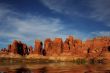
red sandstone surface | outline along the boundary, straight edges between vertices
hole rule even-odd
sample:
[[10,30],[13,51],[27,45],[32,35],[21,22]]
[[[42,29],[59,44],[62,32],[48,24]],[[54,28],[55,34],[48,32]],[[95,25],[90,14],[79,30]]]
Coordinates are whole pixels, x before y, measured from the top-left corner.
[[[20,41],[14,40],[11,45],[10,43],[7,48],[5,48],[1,49],[0,53],[6,54],[10,53],[22,55],[22,56],[36,54],[40,56],[65,56],[80,57],[89,58],[104,57],[108,59],[109,59],[110,55],[110,37],[98,37],[91,39],[89,39],[85,41],[79,40],[81,39],[76,39],[72,36],[70,36],[66,38],[67,39],[63,41],[62,38],[56,38],[53,40],[52,40],[49,38],[47,38],[44,42],[43,44],[43,42],[39,40],[35,40],[34,45],[34,49],[32,46],[28,46],[24,43],[23,43]],[[43,46],[44,43],[44,48]]]

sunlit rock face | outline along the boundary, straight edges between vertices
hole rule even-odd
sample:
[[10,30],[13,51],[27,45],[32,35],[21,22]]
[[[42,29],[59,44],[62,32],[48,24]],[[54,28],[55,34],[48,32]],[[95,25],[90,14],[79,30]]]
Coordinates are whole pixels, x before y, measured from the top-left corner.
[[96,37],[96,38],[89,40],[86,41],[85,44],[84,48],[87,50],[87,56],[89,57],[93,57],[91,58],[96,57],[103,56],[105,52],[109,52],[108,47],[110,46],[109,42],[110,44],[110,38],[108,37]]
[[18,41],[16,40],[14,40],[11,46],[11,53],[17,54],[18,45]]
[[74,40],[75,50],[75,55],[80,56],[82,56],[83,53],[81,52],[83,51],[82,46],[82,41],[80,39],[76,39]]
[[51,39],[49,38],[47,38],[44,42],[45,55],[47,56],[51,56],[52,54],[52,44],[53,44]]
[[47,56],[60,56],[60,55],[63,51],[63,42],[61,38],[55,38],[53,41],[49,38],[45,40],[44,45],[45,52]]
[[70,49],[68,40],[66,40],[63,44],[63,55],[72,55],[70,53]]
[[88,39],[85,41],[79,40],[81,39],[76,39],[72,36],[68,36],[64,41],[64,43],[62,39],[63,38],[56,38],[53,40],[52,40],[49,38],[47,38],[44,42],[44,46],[43,48],[43,43],[39,40],[35,40],[34,45],[34,49],[32,46],[28,47],[25,43],[23,43],[20,41],[14,40],[11,45],[10,43],[7,48],[7,49],[5,48],[1,49],[1,52],[8,53],[19,54],[23,56],[25,55],[34,54],[45,56],[59,56],[57,57],[64,56],[79,57],[87,58],[91,58],[104,57],[109,58],[110,48],[110,37],[97,37],[92,39]]
[[74,52],[75,51],[74,44],[74,40],[72,36],[70,36],[67,38],[66,39],[63,44],[63,55],[66,56],[71,56]]
[[33,53],[35,54],[42,55],[42,49],[43,43],[39,40],[35,40],[35,45]]
[[52,55],[55,56],[60,56],[60,55],[63,51],[63,42],[61,38],[55,38],[52,44],[52,52],[53,50]]
[[63,55],[70,56],[77,56],[82,55],[82,41],[79,39],[74,39],[74,37],[73,36],[69,36],[68,39],[67,37],[63,44]]
[[31,46],[29,46],[29,54],[33,54],[33,47]]

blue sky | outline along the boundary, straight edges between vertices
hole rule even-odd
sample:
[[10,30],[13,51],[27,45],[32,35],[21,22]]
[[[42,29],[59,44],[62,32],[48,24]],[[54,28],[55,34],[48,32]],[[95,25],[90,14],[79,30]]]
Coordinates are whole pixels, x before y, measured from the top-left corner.
[[52,38],[52,39],[56,37],[61,37],[64,39],[69,35],[73,35],[74,37],[79,38],[83,40],[90,38],[92,38],[98,36],[110,36],[110,0],[0,0],[0,48],[1,48],[5,47],[15,39],[17,40],[21,40],[23,42],[28,44],[29,45],[34,45],[34,41],[35,39],[39,39],[43,41],[47,38]]

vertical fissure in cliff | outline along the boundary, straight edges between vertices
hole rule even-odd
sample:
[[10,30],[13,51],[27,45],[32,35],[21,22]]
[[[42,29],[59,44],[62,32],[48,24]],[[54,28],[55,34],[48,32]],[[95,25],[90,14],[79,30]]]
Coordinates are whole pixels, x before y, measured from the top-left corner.
[[23,46],[24,45],[21,44],[17,45],[17,53],[23,56]]
[[108,50],[110,53],[110,46],[108,46]]

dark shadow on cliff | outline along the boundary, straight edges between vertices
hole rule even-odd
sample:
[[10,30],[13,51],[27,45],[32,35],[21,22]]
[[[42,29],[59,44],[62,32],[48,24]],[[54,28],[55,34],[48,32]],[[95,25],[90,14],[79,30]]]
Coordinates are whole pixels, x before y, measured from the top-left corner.
[[22,50],[23,46],[22,44],[19,44],[17,48],[17,53],[23,56],[23,48]]
[[30,69],[21,67],[21,68],[16,69],[16,72],[14,73],[32,73]]
[[23,44],[18,44],[17,47],[17,54],[19,54],[23,56],[28,55],[29,55],[29,49],[26,45],[24,49],[23,47]]
[[47,73],[48,69],[47,71],[46,67],[43,67],[39,69],[38,72],[39,73]]
[[110,47],[109,45],[108,50],[110,53]]

